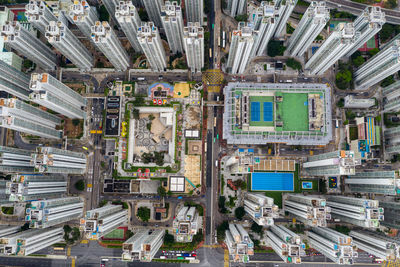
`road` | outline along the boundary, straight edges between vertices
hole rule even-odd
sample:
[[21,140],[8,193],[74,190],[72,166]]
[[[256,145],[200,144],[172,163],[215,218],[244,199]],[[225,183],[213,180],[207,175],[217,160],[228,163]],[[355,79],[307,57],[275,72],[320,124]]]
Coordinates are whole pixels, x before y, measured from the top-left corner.
[[3,266],[19,266],[40,267],[70,267],[71,265],[71,259],[63,260],[65,259],[49,259],[37,257],[25,257],[4,256],[0,257],[0,265]]
[[35,150],[37,146],[36,144],[25,143],[22,139],[19,132],[17,131],[15,131],[14,134],[14,143],[18,148],[22,149],[31,150]]

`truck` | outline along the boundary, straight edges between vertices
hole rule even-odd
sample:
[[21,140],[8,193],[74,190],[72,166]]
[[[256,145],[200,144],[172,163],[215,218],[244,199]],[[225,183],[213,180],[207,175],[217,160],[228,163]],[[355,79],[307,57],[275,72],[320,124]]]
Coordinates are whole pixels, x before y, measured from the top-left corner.
[[218,160],[216,160],[215,163],[215,167],[218,167]]

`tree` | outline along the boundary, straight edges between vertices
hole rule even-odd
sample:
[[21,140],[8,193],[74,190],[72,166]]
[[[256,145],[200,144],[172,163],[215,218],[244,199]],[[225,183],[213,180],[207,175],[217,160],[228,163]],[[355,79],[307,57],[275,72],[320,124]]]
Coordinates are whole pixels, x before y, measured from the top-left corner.
[[397,0],[388,0],[384,1],[384,5],[383,3],[384,8],[392,9],[396,8],[398,3],[397,4]]
[[287,47],[283,46],[283,42],[274,40],[272,40],[268,43],[267,52],[268,56],[272,57],[279,56],[283,56],[283,54]]
[[80,120],[78,119],[74,119],[73,118],[72,123],[74,126],[78,126],[80,122]]
[[253,223],[251,227],[251,230],[256,233],[261,234],[263,229],[263,227],[254,222]]
[[225,196],[220,196],[218,202],[219,211],[222,213],[227,213],[227,210],[225,206],[226,199]]
[[379,49],[378,48],[374,48],[368,51],[368,55],[372,57],[378,53],[379,51]]
[[237,15],[235,18],[235,20],[239,22],[243,21],[247,21],[248,16],[246,15],[248,14],[244,14],[240,15]]
[[340,89],[345,90],[350,88],[353,78],[352,72],[348,69],[342,69],[344,70],[340,70],[336,75],[336,86]]
[[365,60],[361,55],[359,56],[353,60],[352,61],[353,64],[357,67],[361,66],[365,61]]
[[139,110],[134,108],[133,110],[132,108],[132,115],[134,119],[139,120]]
[[159,186],[157,190],[158,195],[161,197],[167,196],[166,195],[166,191],[165,187],[161,186]]
[[167,230],[164,236],[164,243],[166,244],[170,244],[174,243],[174,236],[168,233],[168,232]]
[[99,16],[99,20],[102,21],[108,21],[109,19],[109,14],[107,10],[104,5],[101,5],[98,9]]
[[389,40],[395,32],[394,26],[390,24],[386,23],[382,26],[382,28],[380,32],[379,31],[380,38],[383,43]]
[[242,220],[242,218],[243,218],[245,214],[245,210],[244,207],[239,207],[235,209],[235,216],[238,220]]
[[217,228],[217,240],[219,241],[223,241],[225,238],[225,231],[229,229],[229,225],[228,221],[223,221]]
[[107,200],[103,200],[99,203],[99,207],[101,207],[105,206],[108,202]]
[[380,86],[381,84],[381,87],[386,87],[394,83],[395,83],[394,77],[395,76],[391,75],[387,77],[381,82]]
[[150,218],[150,209],[146,207],[141,207],[139,208],[138,208],[136,216],[140,218],[142,221],[147,222]]
[[154,120],[155,118],[156,117],[152,114],[151,113],[148,117],[150,121]]
[[301,70],[302,68],[302,66],[300,62],[292,58],[289,58],[286,63],[287,66],[295,70]]
[[286,33],[288,34],[292,34],[293,33],[295,29],[292,27],[290,23],[287,23],[286,26]]
[[75,183],[75,188],[80,191],[84,191],[85,187],[85,183],[83,179],[79,180]]
[[343,108],[344,106],[344,98],[340,98],[336,105],[338,106],[336,107]]

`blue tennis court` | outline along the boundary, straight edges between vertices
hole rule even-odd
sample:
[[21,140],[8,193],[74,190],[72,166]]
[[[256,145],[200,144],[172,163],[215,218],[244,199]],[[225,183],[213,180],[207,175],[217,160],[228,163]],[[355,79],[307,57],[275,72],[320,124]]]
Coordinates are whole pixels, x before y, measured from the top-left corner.
[[251,174],[251,190],[256,191],[294,191],[294,177],[293,173],[278,173],[260,172],[256,172]]
[[269,122],[273,121],[273,107],[272,102],[264,102],[263,105],[263,121],[268,122]]
[[252,102],[250,103],[251,107],[251,121],[260,121],[260,102]]

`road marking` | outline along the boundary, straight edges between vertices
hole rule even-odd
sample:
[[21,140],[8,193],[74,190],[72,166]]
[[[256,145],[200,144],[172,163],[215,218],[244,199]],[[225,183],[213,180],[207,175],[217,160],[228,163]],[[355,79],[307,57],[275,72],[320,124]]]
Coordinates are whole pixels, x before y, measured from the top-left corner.
[[75,258],[72,258],[71,267],[75,267]]
[[229,253],[228,249],[225,249],[224,252],[224,267],[229,267]]
[[71,254],[71,247],[68,247],[67,252],[67,256],[70,256]]
[[208,248],[219,248],[222,246],[218,245],[204,245],[201,247]]
[[84,244],[88,244],[89,242],[89,240],[85,240],[87,239],[83,240],[79,243]]

